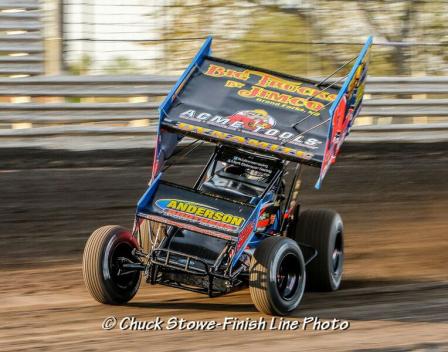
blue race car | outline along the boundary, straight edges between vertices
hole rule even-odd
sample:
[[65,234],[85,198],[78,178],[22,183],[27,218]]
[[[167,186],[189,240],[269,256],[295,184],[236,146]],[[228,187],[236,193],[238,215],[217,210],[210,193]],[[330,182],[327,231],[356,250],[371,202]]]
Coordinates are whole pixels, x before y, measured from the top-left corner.
[[[93,232],[86,245],[83,260],[84,279],[89,292],[97,301],[107,304],[123,304],[132,299],[139,288],[142,272],[147,282],[204,293],[212,297],[248,286],[254,303],[258,310],[266,314],[285,315],[298,307],[306,287],[316,290],[331,291],[340,288],[344,258],[343,223],[335,211],[322,209],[299,211],[300,172],[303,165],[320,167],[320,174],[315,188],[319,188],[361,108],[372,38],[368,39],[342,85],[296,77],[229,61],[210,56],[211,38],[208,38],[192,62],[161,105],[151,182],[138,203],[132,232],[120,226],[104,226]],[[167,181],[168,170],[182,147],[190,157],[197,146],[205,141],[215,146],[207,163],[193,185],[180,185]],[[193,143],[184,144],[184,137],[193,138]]]

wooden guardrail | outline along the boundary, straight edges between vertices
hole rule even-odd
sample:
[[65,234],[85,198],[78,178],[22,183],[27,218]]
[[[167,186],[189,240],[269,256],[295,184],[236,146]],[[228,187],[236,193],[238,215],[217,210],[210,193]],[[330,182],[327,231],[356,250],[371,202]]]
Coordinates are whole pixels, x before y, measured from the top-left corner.
[[[0,97],[15,97],[14,101],[29,101],[24,103],[0,103],[0,137],[25,137],[71,135],[83,135],[126,134],[130,135],[149,134],[155,132],[155,122],[158,118],[157,107],[175,81],[175,77],[139,75],[141,76],[46,76],[12,79],[0,78]],[[354,130],[359,133],[373,134],[413,132],[418,131],[428,133],[438,131],[438,134],[446,132],[448,138],[448,77],[369,77],[366,89],[366,99],[359,120],[362,124],[355,126]]]

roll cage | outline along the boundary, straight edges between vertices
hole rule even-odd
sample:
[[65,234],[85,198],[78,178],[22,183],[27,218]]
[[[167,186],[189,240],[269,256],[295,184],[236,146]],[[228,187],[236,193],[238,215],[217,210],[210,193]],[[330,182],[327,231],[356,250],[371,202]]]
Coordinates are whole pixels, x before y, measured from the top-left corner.
[[[194,188],[213,195],[231,200],[237,200],[251,204],[256,204],[258,200],[263,198],[268,192],[275,191],[281,178],[283,171],[285,162],[279,159],[269,157],[252,153],[236,148],[232,148],[219,145],[213,154],[194,186]],[[240,173],[230,172],[226,170],[233,169],[239,169]]]

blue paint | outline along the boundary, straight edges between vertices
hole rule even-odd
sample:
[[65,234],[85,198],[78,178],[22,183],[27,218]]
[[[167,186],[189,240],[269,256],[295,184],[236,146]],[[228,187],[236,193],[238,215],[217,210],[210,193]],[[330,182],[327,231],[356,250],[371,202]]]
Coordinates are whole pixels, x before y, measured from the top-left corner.
[[[165,116],[164,112],[166,112],[171,106],[174,100],[179,88],[189,77],[190,73],[192,73],[196,66],[199,66],[203,61],[205,57],[210,55],[211,51],[212,37],[209,35],[195,56],[193,60],[187,68],[179,78],[176,83],[172,88],[162,103],[159,107],[159,118],[157,130],[157,136],[156,145],[154,149],[154,160],[157,160],[157,163],[165,161],[160,159],[160,155],[163,148],[163,137],[161,132],[161,128],[162,122]],[[177,144],[183,137],[182,135],[178,135]],[[155,177],[153,170],[153,177]]]
[[[331,138],[332,129],[335,109],[336,109],[339,103],[346,93],[348,89],[349,84],[352,80],[356,73],[356,71],[361,64],[361,63],[372,44],[373,38],[372,36],[369,36],[364,45],[350,72],[341,89],[340,89],[336,98],[329,110],[329,115],[331,118],[328,129],[327,140]],[[314,187],[319,190],[325,175],[326,174],[322,175],[322,166],[321,168],[321,172],[317,181]],[[325,154],[324,154],[322,162],[323,165],[325,158]],[[349,106],[350,101],[347,101],[347,106]],[[358,112],[360,108],[356,108],[356,112]],[[354,115],[353,120],[355,119],[356,115]],[[365,79],[365,77],[362,78]]]
[[144,209],[150,201],[158,187],[158,184],[160,180],[162,173],[159,173],[157,177],[156,177],[148,188],[143,195],[142,195],[137,204],[137,212],[143,211]]
[[172,104],[172,103],[175,98],[176,93],[179,88],[184,82],[188,77],[192,71],[196,66],[200,66],[204,60],[205,56],[210,56],[211,52],[212,37],[208,36],[200,49],[195,56],[193,60],[187,68],[180,77],[176,83],[171,89],[169,93],[166,97],[162,103],[159,108],[159,113],[160,117],[159,122],[159,128],[162,121],[164,117],[164,112],[168,110]]
[[[273,195],[272,193],[267,193],[264,198],[258,204],[251,214],[246,222],[246,224],[243,229],[247,226],[253,221],[254,225],[251,233],[238,251],[239,252],[235,253],[232,259],[231,267],[233,268],[236,264],[247,246],[251,241],[256,233],[257,227],[257,223],[258,223],[261,210],[266,203],[272,201]],[[261,240],[255,241],[255,245]]]

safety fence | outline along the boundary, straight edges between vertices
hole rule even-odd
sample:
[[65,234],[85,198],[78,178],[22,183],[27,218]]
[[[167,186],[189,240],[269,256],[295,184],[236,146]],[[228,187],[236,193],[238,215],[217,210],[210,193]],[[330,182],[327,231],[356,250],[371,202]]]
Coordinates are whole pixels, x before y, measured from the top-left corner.
[[[16,138],[72,135],[89,136],[112,135],[149,135],[155,133],[156,121],[158,117],[157,107],[175,81],[175,77],[139,75],[141,76],[41,76],[22,78],[0,78],[0,138]],[[367,84],[365,104],[354,128],[353,139],[381,140],[448,139],[448,77],[370,77]]]
[[44,60],[43,27],[41,17],[42,12],[41,5],[38,0],[0,0],[0,76],[19,76],[39,75],[44,73]]

